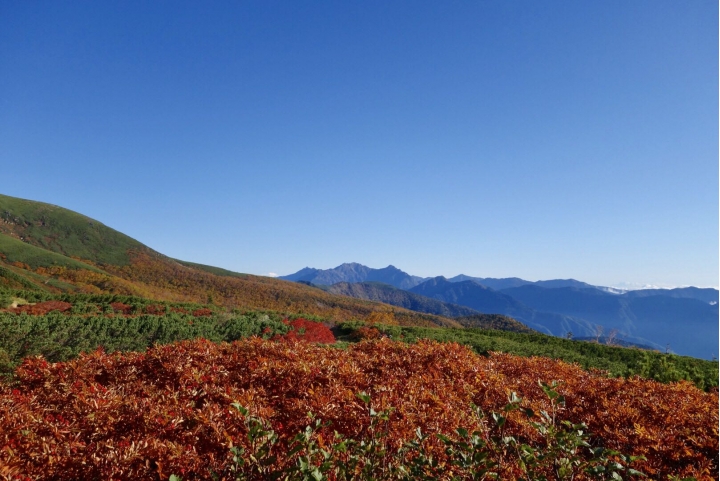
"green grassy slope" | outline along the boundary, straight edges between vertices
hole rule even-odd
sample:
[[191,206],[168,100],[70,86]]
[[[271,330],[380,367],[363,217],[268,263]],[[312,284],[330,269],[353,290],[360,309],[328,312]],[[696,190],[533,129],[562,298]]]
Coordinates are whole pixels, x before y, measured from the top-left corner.
[[220,276],[230,277],[247,278],[249,274],[243,274],[217,267],[201,264],[185,261],[177,259],[172,259],[182,265],[214,274]]
[[498,314],[477,314],[473,315],[453,318],[464,327],[470,328],[491,329],[516,332],[534,333],[537,332],[518,321],[510,317]]
[[100,272],[99,269],[61,254],[56,253],[24,242],[4,234],[0,234],[0,253],[5,256],[5,261],[10,263],[15,262],[21,262],[26,264],[34,269],[38,267],[63,266],[76,269],[88,269],[93,271]]
[[0,233],[7,235],[44,249],[70,257],[75,257],[92,261],[99,264],[107,264],[120,266],[129,264],[128,250],[147,248],[139,242],[93,219],[67,209],[49,204],[0,195]]

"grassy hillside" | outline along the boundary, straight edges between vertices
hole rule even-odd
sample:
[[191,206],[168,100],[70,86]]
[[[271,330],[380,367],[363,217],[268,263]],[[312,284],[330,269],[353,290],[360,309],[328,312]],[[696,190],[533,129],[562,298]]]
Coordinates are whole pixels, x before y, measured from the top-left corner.
[[535,331],[524,324],[510,317],[498,314],[475,314],[466,316],[457,317],[453,318],[464,327],[499,330],[526,333],[535,333]]
[[218,267],[212,266],[191,262],[176,259],[172,259],[176,262],[184,266],[207,272],[220,276],[234,277],[247,278],[248,274],[239,273]]
[[37,247],[5,234],[0,234],[0,251],[3,260],[9,263],[16,263],[25,264],[31,268],[61,266],[76,269],[86,269],[97,272],[101,272],[97,268],[88,264],[55,252],[50,251],[44,248]]
[[128,250],[146,248],[141,243],[93,219],[67,209],[49,204],[0,195],[0,232],[38,247],[67,256],[91,261],[98,264],[127,265],[130,261]]
[[10,288],[37,289],[48,293],[77,292],[103,294],[134,295],[163,301],[212,302],[231,308],[264,309],[328,317],[339,321],[365,318],[374,312],[382,312],[400,324],[460,326],[456,322],[444,317],[420,313],[375,302],[350,299],[280,280],[236,273],[221,268],[172,259],[158,253],[129,237],[81,214],[54,205],[0,195],[0,284]]

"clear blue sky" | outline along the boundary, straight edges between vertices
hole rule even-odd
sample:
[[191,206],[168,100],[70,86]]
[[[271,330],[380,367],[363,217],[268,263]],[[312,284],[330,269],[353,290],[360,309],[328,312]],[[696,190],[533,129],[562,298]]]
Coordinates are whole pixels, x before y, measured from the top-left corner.
[[59,205],[87,214],[169,256],[255,274],[288,274],[307,266],[327,268],[354,261],[376,268],[392,264],[414,275],[518,276],[531,280],[570,277],[601,285],[637,284],[718,286],[718,3],[714,1],[512,1],[422,2],[414,1],[95,2],[0,2],[0,160],[2,193]]

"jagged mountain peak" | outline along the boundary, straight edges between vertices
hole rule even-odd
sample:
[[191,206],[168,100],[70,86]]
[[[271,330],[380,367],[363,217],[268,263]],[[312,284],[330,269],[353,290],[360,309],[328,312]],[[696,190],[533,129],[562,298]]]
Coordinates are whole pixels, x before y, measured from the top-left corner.
[[408,274],[392,265],[379,269],[371,268],[356,262],[350,263],[344,263],[332,269],[305,269],[289,275],[280,277],[281,279],[293,281],[305,281],[317,285],[331,285],[343,282],[355,283],[360,282],[381,282],[402,289],[408,289],[414,287],[425,279]]

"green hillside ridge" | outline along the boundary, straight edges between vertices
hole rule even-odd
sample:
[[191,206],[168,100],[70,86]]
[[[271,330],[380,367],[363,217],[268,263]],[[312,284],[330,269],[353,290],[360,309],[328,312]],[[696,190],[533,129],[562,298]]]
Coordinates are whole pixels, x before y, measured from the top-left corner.
[[184,266],[189,267],[211,273],[220,276],[231,277],[246,278],[250,275],[247,274],[239,273],[218,267],[207,265],[176,259],[171,259],[174,261]]
[[88,264],[34,245],[29,244],[8,235],[0,233],[0,253],[4,255],[6,262],[11,263],[16,262],[20,262],[28,265],[34,269],[41,267],[62,266],[75,269],[86,269],[98,272],[102,272],[97,268]]
[[64,208],[45,203],[0,195],[0,233],[4,234],[49,251],[69,257],[74,257],[91,261],[95,263],[121,266],[130,264],[129,249],[149,249],[141,243],[91,218]]
[[473,328],[490,329],[507,331],[525,333],[534,333],[538,332],[511,317],[499,314],[474,314],[466,316],[457,317],[453,318],[464,327],[469,328]]
[[[27,289],[36,290],[42,292],[48,292],[58,291],[70,293],[78,291],[77,286],[49,276],[44,276],[34,272],[12,266],[0,264],[0,286],[10,289]],[[0,305],[1,308],[6,306]]]

